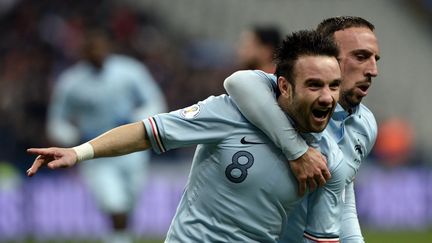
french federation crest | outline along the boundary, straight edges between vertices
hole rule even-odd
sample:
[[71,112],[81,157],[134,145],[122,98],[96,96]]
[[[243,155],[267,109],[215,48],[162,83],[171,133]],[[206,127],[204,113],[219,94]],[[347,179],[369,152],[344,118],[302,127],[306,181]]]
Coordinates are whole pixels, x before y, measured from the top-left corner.
[[200,106],[198,104],[194,104],[194,105],[188,107],[181,110],[181,116],[187,119],[190,119],[194,118],[199,114],[200,110]]

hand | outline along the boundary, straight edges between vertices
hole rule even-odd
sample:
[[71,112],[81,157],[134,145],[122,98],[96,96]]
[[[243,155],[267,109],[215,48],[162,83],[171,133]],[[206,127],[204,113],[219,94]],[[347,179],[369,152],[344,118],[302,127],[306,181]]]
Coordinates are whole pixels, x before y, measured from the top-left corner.
[[74,166],[77,162],[77,156],[74,150],[70,148],[69,149],[52,147],[53,148],[33,148],[27,149],[27,152],[31,154],[38,155],[34,161],[32,165],[27,171],[27,176],[31,177],[36,174],[40,167],[45,166],[51,169],[65,168]]
[[297,179],[299,184],[299,189],[298,193],[301,197],[305,194],[308,182],[310,191],[316,190],[317,186],[323,186],[331,177],[331,176],[326,164],[327,164],[326,158],[317,150],[311,147],[309,147],[305,154],[295,160],[290,161],[290,166],[293,173]]

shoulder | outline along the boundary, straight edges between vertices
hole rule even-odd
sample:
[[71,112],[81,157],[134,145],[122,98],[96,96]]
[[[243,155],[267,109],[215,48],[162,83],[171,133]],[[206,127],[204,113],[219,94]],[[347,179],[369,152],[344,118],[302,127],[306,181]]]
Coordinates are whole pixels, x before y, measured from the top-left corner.
[[274,74],[263,72],[265,71],[257,70],[253,70],[254,75],[258,76],[262,78],[272,82],[276,81],[276,76]]
[[262,70],[239,70],[241,71],[237,71],[230,75],[227,79],[261,79],[273,82],[276,78],[275,75],[261,71]]
[[110,62],[122,63],[126,65],[140,65],[140,62],[136,59],[129,56],[118,54],[110,54],[108,60]]
[[83,62],[79,62],[75,64],[66,69],[58,75],[56,86],[58,87],[65,88],[72,88],[72,87],[77,85],[81,85],[79,84],[82,79],[82,77],[87,76],[90,71],[90,70],[89,66],[85,63]]
[[213,110],[218,112],[222,114],[225,113],[239,113],[238,109],[235,105],[232,99],[228,95],[224,94],[217,96],[210,96],[207,98],[197,103],[198,106],[204,107],[209,110]]
[[193,107],[193,110],[199,109],[198,110],[200,114],[198,117],[201,119],[210,119],[215,122],[217,121],[227,123],[234,123],[238,125],[242,124],[247,125],[245,124],[250,124],[247,120],[238,109],[231,97],[225,94],[217,96],[210,96],[204,100],[203,100],[192,106],[183,109],[182,113],[183,112]]
[[372,123],[376,123],[375,117],[371,110],[364,105],[362,104],[360,104],[358,114],[362,116],[364,116],[365,119]]
[[124,71],[125,73],[136,72],[141,72],[144,70],[148,71],[147,70],[146,66],[141,62],[135,58],[124,55],[116,54],[111,54],[107,61],[107,65],[111,68],[109,69],[114,69],[120,71]]
[[59,78],[62,79],[77,75],[81,75],[90,71],[90,67],[89,66],[86,62],[82,61],[80,61],[65,69],[60,73]]
[[377,129],[377,123],[374,115],[365,105],[361,104],[360,103],[358,113],[358,117],[364,125],[368,131],[369,130],[372,133],[376,133]]

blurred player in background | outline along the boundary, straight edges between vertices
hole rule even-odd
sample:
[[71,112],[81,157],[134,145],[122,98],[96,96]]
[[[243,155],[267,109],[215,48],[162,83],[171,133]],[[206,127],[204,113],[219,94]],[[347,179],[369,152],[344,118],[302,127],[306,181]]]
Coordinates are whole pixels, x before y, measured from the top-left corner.
[[[361,163],[371,151],[377,136],[377,126],[374,116],[370,110],[361,103],[372,83],[372,79],[378,75],[377,62],[380,58],[378,44],[373,25],[365,19],[358,17],[342,16],[325,19],[318,25],[317,29],[322,35],[332,38],[340,49],[339,61],[342,72],[342,79],[340,99],[327,129],[343,151],[345,159],[352,167],[358,170]],[[261,129],[284,151],[290,152],[289,156],[308,150],[307,146],[297,142],[294,138],[299,137],[293,131],[291,123],[287,120],[285,115],[276,104],[269,79],[257,77],[253,71],[244,71],[239,75],[231,76],[226,80],[224,85],[228,92],[244,115],[254,124]],[[342,242],[358,243],[364,241],[361,232],[357,216],[354,189],[354,178],[351,178],[346,188],[346,193],[342,229]],[[283,242],[298,242],[302,236],[304,224],[288,224],[289,229]],[[297,219],[293,222],[305,221],[307,209],[302,208],[295,211],[292,217]],[[308,184],[318,184],[311,177]],[[260,102],[253,102],[259,98]]]
[[[99,26],[91,25],[84,33],[82,47],[82,60],[61,73],[54,89],[52,100],[49,108],[48,123],[48,134],[53,142],[61,146],[69,146],[78,144],[88,140],[114,127],[142,119],[142,118],[166,111],[165,99],[159,88],[145,66],[141,63],[127,56],[112,53],[112,45],[108,30]],[[125,243],[132,242],[133,237],[128,231],[128,218],[133,208],[139,192],[141,192],[146,174],[146,168],[150,155],[147,151],[119,157],[91,161],[80,166],[80,171],[85,181],[101,209],[109,215],[114,233],[106,238],[106,242],[119,243]]]
[[[28,152],[38,155],[28,172],[28,176],[33,176],[41,166],[46,165],[52,169],[74,166],[78,161],[101,157],[114,156],[151,148],[160,153],[176,148],[198,144],[185,190],[167,235],[166,242],[277,242],[284,229],[289,213],[301,198],[297,193],[297,182],[287,166],[283,155],[264,134],[260,132],[242,116],[229,96],[223,95],[216,97],[212,96],[197,104],[187,108],[154,116],[144,120],[115,128],[92,140],[74,148],[55,148],[29,149]],[[327,155],[329,168],[333,175],[324,187],[312,193],[308,199],[308,215],[303,242],[327,241],[338,242],[342,203],[341,199],[347,176],[355,171],[342,161],[343,156],[336,143],[324,133],[317,133],[324,130],[336,105],[339,94],[340,70],[337,58],[339,50],[332,41],[323,38],[315,31],[298,31],[287,37],[277,55],[278,59],[277,70],[278,81],[273,87],[278,90],[278,104],[289,116],[293,124],[311,146],[315,146]],[[267,78],[267,74],[261,71],[255,71],[255,75]]]
[[237,55],[240,69],[244,69],[261,70],[268,73],[274,73],[275,69],[275,65],[273,61],[274,53],[281,41],[281,35],[279,29],[275,26],[268,25],[270,26],[255,26],[249,29],[243,31],[240,35],[240,39],[238,44]]

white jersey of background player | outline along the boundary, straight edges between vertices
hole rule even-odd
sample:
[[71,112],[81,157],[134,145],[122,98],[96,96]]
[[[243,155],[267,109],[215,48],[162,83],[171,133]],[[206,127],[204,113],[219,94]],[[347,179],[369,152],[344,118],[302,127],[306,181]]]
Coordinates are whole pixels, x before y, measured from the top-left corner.
[[[287,166],[283,153],[272,144],[266,136],[244,118],[228,96],[211,97],[191,107],[145,119],[143,123],[134,123],[116,128],[76,148],[63,149],[59,148],[29,149],[29,152],[39,155],[28,172],[29,177],[34,175],[40,166],[46,164],[51,168],[67,167],[76,164],[77,160],[119,155],[153,147],[156,152],[162,152],[174,148],[198,144],[186,188],[168,233],[166,242],[276,242],[289,222],[286,217],[300,199],[297,193],[297,183]],[[281,66],[278,84],[280,92],[278,99],[281,108],[289,114],[298,130],[304,132],[323,130],[329,120],[339,95],[340,71],[336,57],[339,51],[333,43],[320,37],[315,31],[301,31],[288,36],[284,43],[285,49],[280,53]],[[319,148],[327,157],[329,169],[333,176],[324,187],[308,195],[307,207],[308,212],[303,242],[315,242],[324,239],[338,242],[342,204],[342,192],[346,184],[347,175],[352,175],[356,172],[342,161],[343,156],[337,145],[326,133],[321,134],[304,134],[306,141],[312,146]]]
[[[97,135],[122,124],[140,120],[146,117],[166,111],[166,103],[163,94],[145,65],[137,60],[128,56],[113,53],[111,48],[114,43],[104,28],[91,26],[83,32],[82,59],[62,72],[54,88],[52,100],[49,107],[47,129],[50,139],[58,145],[65,146],[76,145],[91,139]],[[150,153],[142,152],[114,158],[107,158],[83,164],[80,168],[81,175],[101,211],[108,216],[111,233],[104,235],[104,242],[114,243],[118,242],[127,243],[132,242],[133,236],[129,230],[130,220],[139,195],[142,191],[146,176]]]
[[[344,153],[345,161],[356,170],[372,149],[377,135],[377,127],[375,119],[370,110],[359,102],[366,94],[371,83],[371,79],[377,75],[377,68],[376,63],[379,58],[379,51],[377,41],[373,31],[375,26],[360,17],[341,16],[327,19],[321,22],[318,29],[322,35],[332,37],[338,45],[341,51],[340,59],[343,81],[341,87],[341,99],[326,130],[330,133]],[[282,150],[292,154],[299,153],[306,150],[304,143],[300,143],[296,140],[286,138],[296,137],[290,130],[290,124],[278,107],[274,105],[273,88],[275,76],[249,71],[243,71],[234,74],[225,81],[225,87],[236,102],[243,114],[253,123],[264,131]],[[364,242],[357,217],[353,184],[352,179],[346,189],[346,193],[341,236],[343,242]],[[301,236],[306,210],[295,210],[295,214],[289,217],[298,224],[289,224],[287,233],[283,242],[297,242]],[[257,104],[249,101],[257,99],[258,96],[261,102]]]
[[[88,140],[114,127],[134,121],[165,111],[166,107],[164,97],[144,65],[133,59],[126,56],[111,54],[104,61],[104,65],[101,71],[97,71],[90,65],[83,61],[68,69],[61,75],[54,91],[52,101],[49,110],[49,117],[48,130],[52,139],[62,146],[75,145]],[[80,168],[85,180],[93,193],[98,203],[109,212],[119,212],[130,211],[134,204],[137,196],[142,187],[150,154],[145,152],[114,158],[107,158],[84,164]]]

